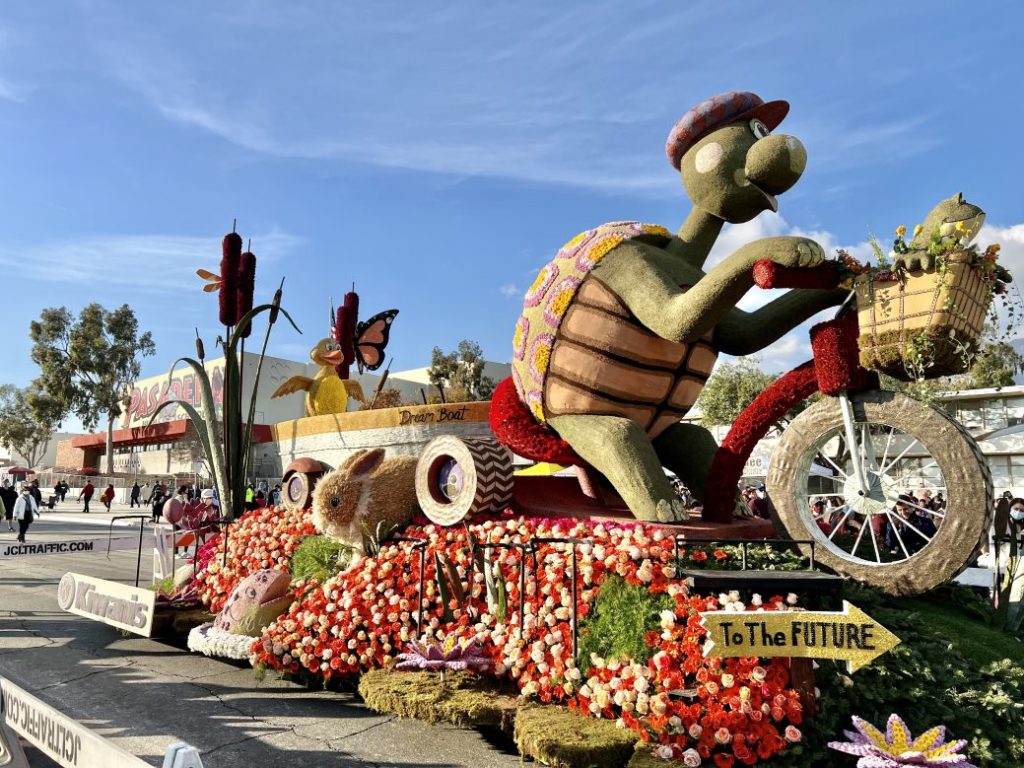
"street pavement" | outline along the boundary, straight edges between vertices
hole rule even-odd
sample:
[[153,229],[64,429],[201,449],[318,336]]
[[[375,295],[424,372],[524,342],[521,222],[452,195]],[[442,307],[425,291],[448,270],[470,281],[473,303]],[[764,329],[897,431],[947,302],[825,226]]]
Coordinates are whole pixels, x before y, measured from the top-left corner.
[[[311,691],[268,673],[261,682],[247,665],[210,659],[163,642],[135,636],[126,639],[113,627],[59,610],[56,599],[57,584],[64,572],[71,571],[130,584],[135,580],[137,553],[133,550],[0,558],[0,674],[57,709],[152,764],[161,765],[167,745],[180,740],[199,748],[205,768],[251,768],[255,765],[318,767],[325,766],[511,768],[521,763],[508,737],[489,732],[438,726],[376,714],[365,707],[354,693]],[[113,514],[130,514],[127,505],[115,505],[111,513],[83,515],[70,499],[53,511],[45,511],[28,531],[27,542],[57,541],[75,536],[104,536]],[[143,543],[141,583],[150,583],[153,539],[147,534]],[[54,764],[28,749],[33,768],[45,768]],[[136,522],[119,527],[114,535],[137,533]],[[15,538],[4,525],[0,533],[0,547]]]

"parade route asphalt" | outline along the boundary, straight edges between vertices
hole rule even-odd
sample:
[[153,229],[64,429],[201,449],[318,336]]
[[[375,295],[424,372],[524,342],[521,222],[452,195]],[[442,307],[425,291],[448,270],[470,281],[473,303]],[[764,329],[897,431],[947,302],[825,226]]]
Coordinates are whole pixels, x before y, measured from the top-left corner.
[[[204,766],[251,768],[255,765],[318,767],[335,766],[510,768],[521,764],[513,745],[502,735],[399,719],[369,711],[354,693],[313,691],[268,674],[260,681],[248,665],[211,659],[161,641],[120,634],[116,628],[59,610],[56,597],[59,579],[68,570],[132,585],[136,576],[137,551],[62,553],[0,557],[0,675],[151,764],[161,766],[167,745],[181,740],[199,748]],[[26,541],[35,543],[81,537],[104,537],[113,514],[130,514],[127,505],[115,505],[111,513],[84,515],[68,501],[61,510],[47,511],[30,528]],[[152,535],[144,535],[140,583],[149,584],[152,564]],[[137,522],[132,521],[115,532],[119,536],[137,534]],[[33,767],[55,765],[29,749]],[[15,534],[1,530],[0,546],[14,542]]]

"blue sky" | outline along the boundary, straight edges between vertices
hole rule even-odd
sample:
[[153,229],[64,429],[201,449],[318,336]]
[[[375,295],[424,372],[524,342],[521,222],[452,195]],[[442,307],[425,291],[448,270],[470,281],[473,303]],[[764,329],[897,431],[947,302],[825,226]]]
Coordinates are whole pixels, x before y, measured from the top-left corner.
[[[492,8],[483,3],[70,2],[57,5],[17,0],[0,4],[0,267],[4,275],[4,380],[23,385],[37,374],[29,356],[28,325],[44,306],[131,303],[157,342],[157,358],[144,361],[143,376],[158,373],[191,347],[196,325],[210,346],[217,332],[215,299],[201,293],[195,268],[218,266],[221,238],[235,220],[259,259],[256,291],[266,299],[286,274],[285,300],[306,336],[276,328],[270,353],[300,360],[325,331],[328,302],[356,282],[364,314],[399,307],[390,347],[395,370],[426,365],[433,345],[452,349],[462,337],[478,340],[491,360],[508,360],[522,293],[544,262],[573,234],[608,220],[639,219],[678,228],[690,205],[662,147],[677,117],[707,97],[731,89],[791,101],[790,115],[778,130],[798,136],[808,148],[809,166],[799,184],[780,199],[780,213],[725,231],[717,255],[766,233],[811,233],[825,245],[862,247],[870,229],[886,239],[897,224],[915,224],[936,201],[959,190],[988,211],[987,240],[1000,239],[1010,268],[1024,266],[1024,166],[1021,147],[1024,9],[1016,2],[989,2],[975,12],[953,2],[861,3],[723,2],[515,3]],[[809,357],[804,329],[762,354],[764,367],[778,371]]]

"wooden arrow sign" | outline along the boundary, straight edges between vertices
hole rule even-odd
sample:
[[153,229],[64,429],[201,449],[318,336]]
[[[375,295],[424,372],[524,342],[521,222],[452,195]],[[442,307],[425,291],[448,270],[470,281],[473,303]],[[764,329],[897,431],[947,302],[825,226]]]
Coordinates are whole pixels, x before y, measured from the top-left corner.
[[846,660],[851,673],[900,644],[900,639],[845,600],[841,612],[786,611],[780,612],[713,611],[701,613],[701,624],[708,631],[708,638],[703,655],[715,657],[786,657]]

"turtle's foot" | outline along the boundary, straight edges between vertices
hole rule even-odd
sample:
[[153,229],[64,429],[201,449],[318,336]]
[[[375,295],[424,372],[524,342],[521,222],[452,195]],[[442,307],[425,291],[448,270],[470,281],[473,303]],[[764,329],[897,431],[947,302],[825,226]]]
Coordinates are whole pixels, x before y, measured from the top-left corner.
[[658,521],[667,523],[687,521],[689,517],[689,513],[681,499],[672,499],[670,500],[658,500],[656,508],[656,516]]

